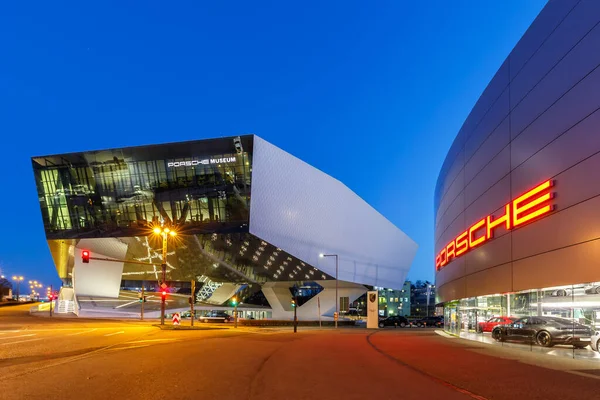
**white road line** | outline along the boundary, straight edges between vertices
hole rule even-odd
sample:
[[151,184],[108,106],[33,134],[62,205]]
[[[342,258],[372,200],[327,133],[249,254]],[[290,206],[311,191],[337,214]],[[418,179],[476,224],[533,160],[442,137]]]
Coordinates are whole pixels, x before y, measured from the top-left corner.
[[66,335],[68,336],[71,336],[78,335],[86,333],[89,333],[97,330],[97,328],[96,328],[89,330],[70,334]]
[[126,342],[127,343],[142,343],[151,342],[170,341],[177,341],[180,339],[171,338],[173,339],[154,339],[142,340]]
[[35,336],[37,334],[28,334],[26,335],[21,335],[17,336],[5,337],[0,338],[0,340],[4,340],[16,338],[27,337]]
[[116,309],[131,305],[132,304],[138,303],[140,301],[136,300],[134,301],[133,301],[120,305],[114,308]]
[[106,337],[115,335],[119,334],[123,334],[126,332],[122,331],[118,331],[120,332],[116,332],[109,334],[103,335]]
[[42,338],[38,338],[34,339],[30,339],[21,341],[5,343],[0,344],[0,346],[4,346],[8,345],[21,343],[35,341],[42,340]]

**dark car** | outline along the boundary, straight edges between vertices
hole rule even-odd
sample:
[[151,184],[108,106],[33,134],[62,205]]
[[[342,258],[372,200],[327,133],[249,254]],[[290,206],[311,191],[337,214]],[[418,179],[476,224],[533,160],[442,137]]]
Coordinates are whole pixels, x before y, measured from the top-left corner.
[[229,315],[223,311],[211,311],[203,315],[198,316],[198,320],[205,323],[212,322],[229,322],[233,321],[233,317]]
[[408,320],[404,317],[400,316],[391,316],[386,318],[379,320],[379,326],[380,328],[384,328],[386,326],[394,326],[405,327],[409,325],[409,324]]
[[426,317],[413,322],[413,325],[415,325],[418,327],[439,327],[437,328],[443,327],[444,323],[443,317],[439,316],[435,316],[431,317]]
[[512,341],[533,342],[545,347],[551,347],[557,344],[570,344],[577,348],[583,348],[589,345],[591,341],[592,330],[586,326],[563,318],[546,316],[534,316],[517,319],[514,323],[496,326],[492,331],[492,337],[498,341]]

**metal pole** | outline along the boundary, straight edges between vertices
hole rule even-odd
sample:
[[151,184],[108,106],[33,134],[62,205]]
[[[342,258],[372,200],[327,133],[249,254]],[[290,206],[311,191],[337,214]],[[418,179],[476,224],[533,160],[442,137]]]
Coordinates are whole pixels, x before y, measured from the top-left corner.
[[142,299],[141,304],[141,319],[143,322],[144,318],[144,310],[145,294],[144,285],[144,281],[142,281],[141,298]]
[[237,328],[238,326],[238,320],[237,301],[234,307],[234,327]]
[[297,331],[298,320],[297,319],[297,312],[298,304],[297,299],[297,295],[295,292],[294,297],[294,333],[298,332]]
[[335,328],[338,328],[338,321],[339,317],[338,302],[339,299],[338,294],[338,256],[336,253],[335,257],[336,261],[336,278],[335,297],[336,295],[335,303],[336,313],[335,324]]
[[195,279],[191,281],[191,305],[190,303],[191,311],[191,326],[194,326],[194,317],[195,317],[194,313],[194,309],[195,291]]
[[[161,285],[166,283],[166,268],[167,246],[167,234],[163,232],[162,261],[161,267],[162,273],[162,281]],[[165,314],[166,310],[165,296],[161,296],[161,325],[164,325]],[[159,289],[162,291],[162,287]]]
[[319,326],[321,329],[322,327],[321,315],[320,302],[320,297],[317,297],[318,307]]
[[20,282],[17,278],[17,301],[19,301],[20,297]]
[[50,299],[51,297],[50,304],[50,317],[52,317],[52,312],[53,296],[52,285],[50,285]]

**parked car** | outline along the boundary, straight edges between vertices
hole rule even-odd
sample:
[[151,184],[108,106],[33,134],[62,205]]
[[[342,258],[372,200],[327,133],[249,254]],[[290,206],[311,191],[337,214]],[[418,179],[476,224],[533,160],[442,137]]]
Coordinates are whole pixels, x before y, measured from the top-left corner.
[[443,317],[439,316],[435,316],[431,317],[426,317],[413,322],[413,325],[415,325],[418,327],[439,327],[437,328],[443,327],[444,323]]
[[591,337],[591,341],[590,345],[593,350],[600,352],[600,331],[595,331],[593,335]]
[[233,317],[229,315],[223,311],[211,311],[203,315],[198,316],[198,320],[205,323],[212,322],[229,322],[233,320]]
[[392,326],[405,327],[409,325],[409,321],[404,317],[400,316],[391,316],[386,318],[379,320],[379,328],[383,328],[387,326]]
[[570,320],[557,317],[543,316],[533,316],[519,319],[510,324],[496,326],[492,331],[492,337],[498,341],[513,341],[534,342],[543,347],[551,347],[557,344],[570,344],[577,348],[583,348],[587,346],[591,343],[592,330],[588,327]]
[[600,294],[600,285],[598,284],[590,284],[584,286],[584,290],[586,294]]
[[487,320],[483,322],[479,322],[477,331],[481,333],[486,332],[491,332],[497,326],[503,324],[509,324],[513,323],[518,319],[515,317],[508,317],[505,316],[501,317],[494,317]]

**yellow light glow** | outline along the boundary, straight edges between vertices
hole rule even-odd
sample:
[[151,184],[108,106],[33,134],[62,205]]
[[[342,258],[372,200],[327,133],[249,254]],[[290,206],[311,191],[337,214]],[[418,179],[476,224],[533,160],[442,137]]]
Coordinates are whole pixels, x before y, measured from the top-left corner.
[[172,236],[176,236],[178,234],[174,231],[171,231],[168,233]]
[[155,234],[159,234],[161,233],[161,229],[157,227],[153,229],[153,231]]
[[164,232],[167,233],[171,232],[170,231],[169,228],[164,228]]

